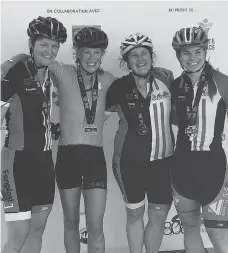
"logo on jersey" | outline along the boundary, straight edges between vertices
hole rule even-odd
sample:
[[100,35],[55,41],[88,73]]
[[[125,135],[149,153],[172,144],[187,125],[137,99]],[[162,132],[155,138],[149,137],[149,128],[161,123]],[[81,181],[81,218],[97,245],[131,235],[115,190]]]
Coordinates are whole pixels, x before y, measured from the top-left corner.
[[41,211],[44,211],[49,209],[49,207],[47,206],[45,206],[41,208]]
[[179,95],[178,97],[178,101],[182,101],[186,99],[187,98],[183,95]]
[[129,101],[128,106],[130,109],[135,108],[136,108],[136,104],[134,102],[130,102]]
[[87,244],[88,242],[88,235],[87,228],[82,228],[79,233],[80,233],[80,242],[84,244]]
[[209,211],[212,210],[216,215],[221,216],[225,216],[226,214],[226,213],[228,206],[228,200],[226,200],[220,199],[220,200],[209,205],[210,208]]
[[4,209],[13,207],[13,206],[14,198],[13,200],[12,194],[13,188],[12,190],[10,185],[9,178],[9,170],[7,169],[8,170],[3,170],[2,173],[2,194],[4,202]]
[[24,81],[24,85],[27,86],[36,86],[36,84],[33,78],[25,78]]
[[160,100],[170,97],[168,92],[164,91],[163,93],[158,93],[157,95],[153,94],[151,94],[151,100],[153,101]]

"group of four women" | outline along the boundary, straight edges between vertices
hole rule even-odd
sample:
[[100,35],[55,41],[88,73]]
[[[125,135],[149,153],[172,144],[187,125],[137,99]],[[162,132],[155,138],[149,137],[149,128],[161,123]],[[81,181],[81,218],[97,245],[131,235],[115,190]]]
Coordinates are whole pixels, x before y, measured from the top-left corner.
[[[84,199],[89,253],[105,253],[105,241],[103,231],[103,219],[105,210],[107,190],[107,174],[105,158],[102,146],[102,132],[104,123],[111,113],[116,111],[120,119],[114,142],[113,172],[122,193],[126,208],[127,219],[126,228],[129,248],[131,253],[141,253],[144,245],[147,253],[158,253],[163,236],[165,222],[173,199],[184,230],[184,244],[187,253],[204,253],[204,246],[200,235],[201,213],[209,237],[217,253],[228,253],[228,184],[227,161],[222,145],[225,118],[228,108],[228,77],[215,69],[206,59],[208,43],[208,36],[202,27],[181,28],[173,37],[172,46],[183,70],[182,75],[174,80],[172,72],[166,69],[154,67],[154,49],[151,39],[146,35],[139,33],[132,34],[123,40],[120,49],[122,60],[121,64],[127,66],[129,74],[118,79],[100,67],[108,44],[108,38],[105,32],[95,27],[84,27],[75,34],[73,40],[76,51],[76,65],[69,65],[55,61],[60,43],[64,43],[67,38],[66,30],[62,23],[53,18],[39,17],[30,22],[28,29],[30,55],[18,55],[3,63],[1,67],[2,73],[1,104],[2,122],[5,117],[8,132],[2,152],[2,191],[5,215],[8,226],[8,237],[2,253],[39,253],[41,249],[42,235],[54,201],[55,177],[60,193],[64,217],[64,245],[67,253],[80,253],[79,225],[80,201],[82,192]],[[58,138],[58,132],[51,122],[51,113],[53,104],[59,105],[60,132],[57,157],[54,171],[51,150],[51,136]],[[145,195],[148,199],[148,222],[144,228]],[[172,131],[171,124],[178,126],[178,133],[175,142]]]

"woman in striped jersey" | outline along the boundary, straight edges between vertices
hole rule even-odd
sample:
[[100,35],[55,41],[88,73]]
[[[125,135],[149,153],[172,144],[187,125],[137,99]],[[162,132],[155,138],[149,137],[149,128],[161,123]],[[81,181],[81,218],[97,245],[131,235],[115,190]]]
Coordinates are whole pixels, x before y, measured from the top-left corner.
[[[121,47],[121,53],[123,61],[130,70],[130,74],[114,81],[108,90],[106,97],[106,109],[109,111],[117,110],[120,120],[118,129],[115,137],[113,163],[113,171],[122,193],[126,208],[127,218],[127,222],[126,227],[129,247],[131,253],[138,253],[142,252],[144,242],[147,253],[158,253],[163,236],[164,226],[165,221],[172,202],[172,195],[170,175],[170,160],[173,153],[173,146],[169,122],[171,106],[170,84],[173,80],[171,72],[167,70],[164,72],[157,72],[153,66],[153,57],[154,55],[152,42],[148,37],[142,34],[132,34],[123,41]],[[145,197],[146,193],[148,200],[148,222],[145,228],[143,219],[145,208]]]
[[177,210],[184,227],[184,238],[185,248],[187,253],[204,253],[204,248],[200,233],[201,220],[200,216],[202,207],[202,214],[207,232],[215,249],[216,253],[228,253],[228,183],[227,162],[226,155],[222,147],[223,134],[225,118],[228,107],[228,77],[212,67],[206,59],[208,40],[206,32],[200,27],[193,27],[191,28],[183,28],[175,33],[173,40],[172,45],[176,53],[177,58],[184,70],[180,77],[173,81],[171,92],[172,94],[172,105],[176,115],[178,128],[176,147],[172,169],[172,180],[174,191],[174,198]]

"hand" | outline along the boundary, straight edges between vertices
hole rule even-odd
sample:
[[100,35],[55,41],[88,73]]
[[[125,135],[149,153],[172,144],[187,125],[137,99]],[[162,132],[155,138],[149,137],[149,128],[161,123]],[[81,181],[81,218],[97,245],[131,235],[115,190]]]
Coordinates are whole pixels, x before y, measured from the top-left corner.
[[164,68],[156,67],[154,67],[154,72],[166,78],[167,79],[175,80],[174,79],[174,77],[172,71],[168,70]]

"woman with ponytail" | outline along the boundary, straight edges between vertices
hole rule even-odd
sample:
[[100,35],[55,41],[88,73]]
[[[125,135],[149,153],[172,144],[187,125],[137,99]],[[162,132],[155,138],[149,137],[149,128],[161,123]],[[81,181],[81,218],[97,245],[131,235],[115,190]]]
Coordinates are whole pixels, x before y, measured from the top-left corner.
[[228,105],[228,77],[215,69],[212,66],[206,59],[208,43],[208,38],[206,32],[200,27],[193,27],[189,28],[183,28],[175,33],[172,44],[179,62],[184,71],[181,76],[174,80],[171,90],[173,115],[177,120],[178,131],[173,163],[171,172],[173,188],[174,200],[179,217],[183,224],[184,230],[184,241],[186,253],[204,253],[204,247],[200,233],[201,219],[201,212],[203,218],[207,233],[215,249],[215,253],[223,253],[228,252],[228,182],[227,159],[221,143],[224,139],[224,126]]

